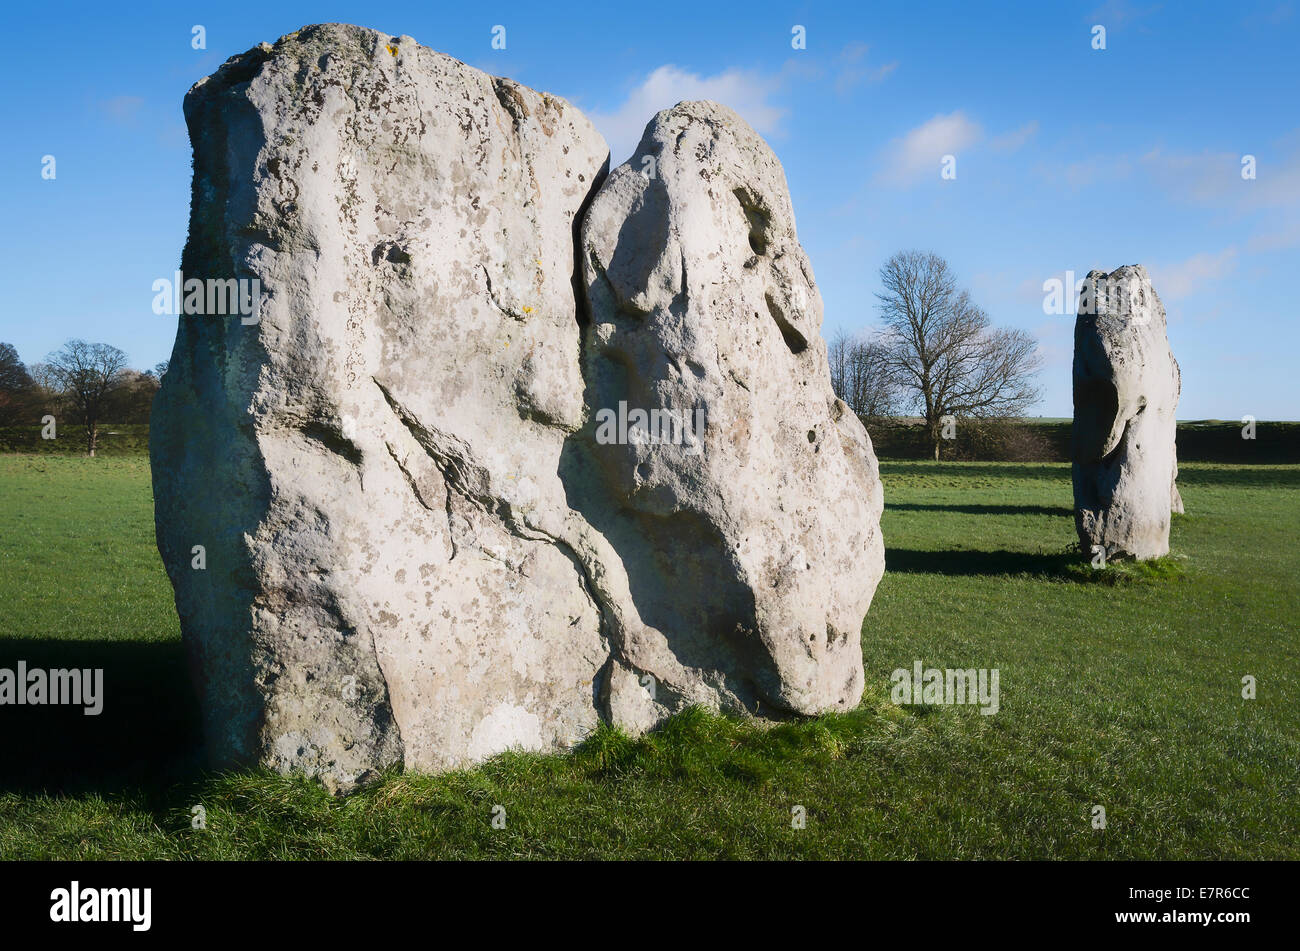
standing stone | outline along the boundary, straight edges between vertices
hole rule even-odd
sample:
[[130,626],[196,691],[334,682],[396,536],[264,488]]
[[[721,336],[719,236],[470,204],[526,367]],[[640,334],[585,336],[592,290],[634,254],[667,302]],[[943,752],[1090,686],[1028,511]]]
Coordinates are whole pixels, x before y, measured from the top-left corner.
[[[603,720],[641,730],[692,703],[765,715],[852,708],[862,688],[859,629],[881,570],[880,485],[866,432],[831,394],[817,298],[776,159],[734,114],[709,105],[682,127],[707,161],[669,158],[666,216],[627,220],[613,273],[659,270],[664,228],[690,271],[689,298],[647,289],[644,334],[613,341],[626,349],[628,388],[612,386],[604,298],[575,235],[595,197],[589,241],[604,250],[629,174],[625,165],[601,194],[609,150],[587,119],[565,101],[490,76],[413,42],[355,26],[311,26],[229,61],[186,96],[195,167],[185,279],[258,282],[251,315],[182,315],[169,371],[154,406],[151,440],[159,549],[172,582],[214,763],[303,771],[342,791],[395,766],[428,771],[467,765],[507,749],[555,750],[576,744]],[[597,417],[616,395],[641,407],[700,407],[708,417],[698,456],[669,446],[607,445],[595,438]],[[716,159],[743,163],[715,178],[730,207],[687,180],[713,171]],[[706,229],[682,244],[683,214]]]
[[[567,509],[557,471],[565,436],[584,422],[573,285],[573,222],[603,173],[608,147],[586,118],[561,100],[492,77],[413,42],[353,26],[310,27],[233,59],[192,89],[184,103],[195,159],[191,228],[181,267],[187,277],[257,279],[265,296],[257,323],[212,316],[185,316],[156,409],[151,440],[160,548],[173,582],[215,760],[303,769],[341,790],[390,765],[440,770],[512,747],[547,749],[573,744],[597,725],[593,684],[608,652],[597,611],[572,557],[549,536]],[[194,544],[206,545],[206,571],[190,570]]]
[[614,546],[630,578],[638,622],[621,631],[616,672],[650,672],[659,683],[659,705],[644,702],[631,676],[614,677],[612,704],[620,718],[648,724],[663,714],[664,695],[732,710],[818,712],[855,707],[864,684],[859,629],[885,565],[879,525],[883,495],[871,442],[861,422],[833,393],[821,329],[822,305],[810,264],[797,238],[787,184],[776,155],[736,113],[712,102],[685,102],[654,117],[630,161],[612,172],[582,224],[582,260],[591,313],[583,352],[591,405],[704,414],[702,445],[691,447],[628,441],[626,445],[589,443],[608,503],[581,508]]
[[1165,311],[1143,267],[1134,264],[1109,273],[1090,271],[1083,285],[1076,322],[1073,370],[1074,418],[1072,433],[1072,465],[1077,531],[1085,553],[1104,548],[1107,559],[1130,557],[1143,561],[1168,554],[1171,511],[1184,511],[1176,483],[1176,411],[1181,385],[1179,368],[1169,348]]

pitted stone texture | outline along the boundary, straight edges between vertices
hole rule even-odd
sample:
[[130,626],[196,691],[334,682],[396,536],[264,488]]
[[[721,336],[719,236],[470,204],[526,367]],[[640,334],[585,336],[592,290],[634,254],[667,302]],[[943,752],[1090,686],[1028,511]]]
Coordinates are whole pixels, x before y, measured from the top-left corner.
[[[655,443],[602,444],[590,427],[583,434],[600,483],[617,505],[578,505],[614,547],[629,577],[636,622],[618,633],[616,663],[629,674],[611,679],[611,706],[629,719],[650,723],[674,704],[697,702],[726,709],[812,713],[853,708],[863,686],[860,628],[885,564],[881,534],[882,489],[870,440],[860,421],[833,395],[821,325],[822,304],[806,254],[798,242],[784,171],[770,149],[736,113],[712,102],[687,102],[660,113],[650,123],[633,158],[612,172],[589,209],[582,230],[582,257],[591,311],[583,355],[590,408],[672,410],[689,417],[704,410],[703,447]],[[637,685],[646,672],[656,678],[657,703],[645,703]]]
[[[185,108],[196,155],[190,233],[181,264],[187,278],[258,279],[264,295],[257,319],[185,315],[153,415],[151,442],[159,548],[172,582],[214,761],[304,771],[343,791],[392,767],[437,770],[470,764],[507,749],[558,750],[581,740],[603,719],[641,730],[692,703],[765,715],[853,707],[862,688],[859,630],[882,567],[879,481],[866,432],[831,394],[816,291],[795,234],[784,181],[773,155],[734,114],[713,106],[682,107],[656,120],[646,140],[658,155],[680,125],[680,151],[664,153],[663,204],[625,216],[629,170],[618,170],[590,236],[623,290],[639,296],[639,336],[608,310],[599,280],[587,304],[574,234],[607,171],[608,148],[587,120],[565,101],[489,76],[413,42],[355,26],[313,26],[235,58],[190,91]],[[711,422],[698,457],[594,442],[593,415],[619,393],[643,406],[701,405]],[[206,569],[190,567],[196,545],[206,547]],[[628,359],[623,389],[611,358]]]
[[[313,26],[235,58],[191,90],[184,107],[196,150],[191,230],[182,265],[187,277],[258,278],[267,297],[257,325],[215,317],[184,317],[154,417],[152,444],[159,544],[172,578],[215,759],[304,769],[343,789],[387,766],[443,769],[515,746],[544,750],[572,744],[596,726],[595,680],[609,652],[575,558],[550,537],[568,514],[557,468],[564,440],[584,419],[575,308],[573,222],[605,169],[608,148],[586,118],[563,101],[484,74],[410,40],[350,26]],[[208,545],[206,571],[189,569],[194,544]]]
[[1085,281],[1076,322],[1073,370],[1074,418],[1072,433],[1072,467],[1077,529],[1085,553],[1103,547],[1107,558],[1151,559],[1168,554],[1171,511],[1184,511],[1176,483],[1176,410],[1180,392],[1180,371],[1168,344],[1166,314],[1144,268],[1135,264],[1112,272],[1090,271]]

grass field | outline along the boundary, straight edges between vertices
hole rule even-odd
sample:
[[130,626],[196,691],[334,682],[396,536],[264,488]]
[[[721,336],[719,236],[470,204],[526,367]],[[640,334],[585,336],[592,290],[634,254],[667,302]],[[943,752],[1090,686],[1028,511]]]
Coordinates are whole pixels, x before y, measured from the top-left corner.
[[[1155,571],[1091,570],[1076,556],[1067,465],[885,462],[887,570],[863,629],[868,688],[857,712],[764,729],[691,711],[641,740],[603,729],[572,756],[502,755],[479,769],[436,777],[398,776],[346,799],[334,800],[307,782],[254,773],[209,776],[202,771],[171,593],[154,547],[148,459],[0,455],[0,665],[104,667],[107,700],[99,718],[62,708],[0,707],[0,858],[1300,858],[1300,548],[1300,466],[1184,464],[1180,482],[1188,513],[1173,522],[1174,558]],[[1000,669],[1000,712],[984,717],[973,707],[896,707],[889,701],[889,673],[919,660],[927,666]],[[1242,699],[1241,678],[1257,677],[1258,698]],[[1092,806],[1105,806],[1107,827],[1092,828]],[[791,828],[794,806],[806,809],[806,829]],[[194,806],[205,809],[206,829],[191,828]],[[506,828],[491,827],[496,804],[505,807]]]

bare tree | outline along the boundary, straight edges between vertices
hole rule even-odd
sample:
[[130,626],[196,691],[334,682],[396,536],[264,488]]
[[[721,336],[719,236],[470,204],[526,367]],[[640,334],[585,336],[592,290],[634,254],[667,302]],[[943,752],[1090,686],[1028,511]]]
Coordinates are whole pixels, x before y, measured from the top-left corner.
[[86,342],[78,339],[69,341],[62,349],[49,355],[42,370],[48,384],[84,422],[89,456],[93,457],[96,451],[99,422],[113,392],[121,385],[127,359],[125,353],[107,344]]
[[847,395],[845,384],[850,348],[853,342],[851,337],[840,329],[827,343],[827,353],[833,391],[839,398],[852,407]]
[[879,294],[886,352],[884,359],[890,378],[908,393],[911,404],[923,413],[935,460],[939,459],[944,417],[1012,417],[1021,415],[1040,395],[1031,380],[1041,366],[1036,342],[1030,334],[1016,329],[994,328],[987,314],[973,302],[968,292],[959,288],[947,262],[931,252],[907,251],[893,255],[880,270],[884,292]]
[[123,369],[120,374],[119,382],[105,402],[103,416],[113,423],[136,424],[149,422],[153,399],[160,386],[159,379],[149,371],[140,372],[133,369]]
[[53,410],[60,408],[62,398],[58,391],[58,380],[55,373],[51,367],[45,363],[39,362],[28,367],[37,395],[37,401],[44,409]]
[[866,337],[848,335],[840,330],[827,345],[834,391],[856,415],[866,418],[879,418],[892,415],[900,397],[898,388],[890,373],[887,360],[888,349],[878,335]]

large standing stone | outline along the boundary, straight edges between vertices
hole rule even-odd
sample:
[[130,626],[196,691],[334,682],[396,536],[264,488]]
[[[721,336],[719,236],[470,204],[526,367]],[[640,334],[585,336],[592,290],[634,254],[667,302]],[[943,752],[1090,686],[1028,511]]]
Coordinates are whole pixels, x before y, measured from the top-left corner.
[[[609,651],[575,559],[547,535],[566,511],[557,470],[565,435],[584,422],[574,301],[572,224],[604,169],[608,148],[586,118],[562,101],[492,77],[413,42],[353,26],[314,26],[233,59],[192,89],[185,104],[196,156],[191,228],[182,263],[186,276],[257,278],[266,296],[258,324],[211,317],[184,317],[154,417],[152,444],[160,548],[171,575],[216,760],[303,768],[342,788],[386,765],[444,768],[516,745],[537,749],[572,743],[597,725],[593,684]],[[207,570],[191,571],[189,552],[205,544]]]
[[[627,370],[648,385],[626,393],[649,407],[680,398],[723,422],[707,427],[700,455],[638,454],[594,440],[593,420],[610,391],[596,341],[604,314],[586,326],[574,233],[607,167],[608,148],[583,115],[563,101],[487,75],[413,42],[354,26],[311,26],[229,61],[185,99],[195,158],[190,234],[181,263],[186,278],[257,279],[264,295],[255,319],[185,315],[154,412],[151,438],[159,547],[173,584],[214,761],[304,770],[343,790],[393,765],[430,771],[471,763],[508,748],[547,750],[573,745],[605,718],[638,730],[691,703],[769,713],[851,708],[861,693],[860,626],[880,571],[880,488],[865,431],[831,396],[816,299],[776,161],[745,126],[716,136],[747,143],[733,158],[757,164],[728,172],[752,196],[722,217],[701,206],[711,236],[684,251],[691,268],[735,281],[726,308],[746,315],[746,332],[692,302],[676,325],[652,318]],[[757,267],[705,260],[753,240],[770,246]],[[628,221],[625,248],[657,246]],[[669,365],[699,378],[673,389]]]
[[[593,446],[604,488],[617,505],[579,506],[613,544],[631,579],[640,623],[623,632],[618,660],[630,671],[650,671],[673,696],[751,711],[767,708],[813,713],[856,706],[863,682],[859,629],[885,565],[879,522],[883,499],[876,461],[863,425],[833,393],[821,330],[822,306],[806,254],[798,242],[785,176],[773,152],[736,113],[711,102],[686,102],[655,116],[632,159],[612,173],[593,203],[582,229],[583,264],[591,310],[584,360],[591,406],[706,410],[702,451],[648,443]],[[627,677],[615,680],[614,709],[632,719],[651,721],[660,711],[637,707],[637,692]]]
[[1170,511],[1183,511],[1176,483],[1176,409],[1180,393],[1180,372],[1168,343],[1165,311],[1143,267],[1134,264],[1107,274],[1092,270],[1084,281],[1076,320],[1073,370],[1074,420],[1072,432],[1072,465],[1077,530],[1085,553],[1103,547],[1108,558],[1132,557],[1143,561],[1169,553]]

